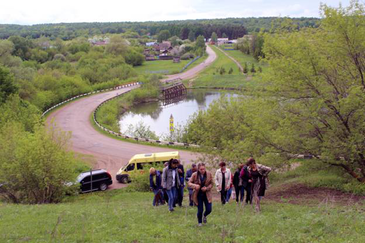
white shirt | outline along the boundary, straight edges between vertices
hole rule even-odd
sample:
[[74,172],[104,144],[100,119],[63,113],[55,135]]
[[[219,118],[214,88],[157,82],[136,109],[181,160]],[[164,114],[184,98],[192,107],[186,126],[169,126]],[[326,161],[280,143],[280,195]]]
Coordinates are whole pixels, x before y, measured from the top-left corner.
[[176,170],[173,170],[172,172],[173,182],[172,186],[174,187],[176,182],[176,178],[175,180],[176,176]]

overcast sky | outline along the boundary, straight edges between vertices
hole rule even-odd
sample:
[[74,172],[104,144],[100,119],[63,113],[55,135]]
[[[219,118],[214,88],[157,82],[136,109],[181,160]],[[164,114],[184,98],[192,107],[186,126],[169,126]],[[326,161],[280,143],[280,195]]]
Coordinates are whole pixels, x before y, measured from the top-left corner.
[[[3,0],[0,6],[0,24],[31,24],[48,23],[71,22],[106,22],[139,21],[176,20],[191,19],[219,18],[234,17],[251,17],[274,16],[305,17],[319,17],[319,10],[320,2],[322,2],[334,7],[339,7],[340,0],[325,0],[319,1],[315,0],[97,0],[18,0]],[[348,5],[350,0],[342,0],[341,2],[344,6]]]

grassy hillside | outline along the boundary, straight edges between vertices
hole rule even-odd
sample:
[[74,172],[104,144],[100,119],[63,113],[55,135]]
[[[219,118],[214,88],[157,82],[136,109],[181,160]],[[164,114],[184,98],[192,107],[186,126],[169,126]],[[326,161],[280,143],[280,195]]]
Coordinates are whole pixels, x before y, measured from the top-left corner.
[[214,196],[213,212],[208,218],[208,224],[200,228],[197,227],[196,208],[189,207],[177,208],[175,212],[169,213],[166,206],[152,207],[152,193],[145,193],[129,192],[125,189],[89,194],[69,198],[67,202],[54,205],[20,205],[0,204],[0,242],[365,242],[365,206],[354,202],[350,204],[346,201],[339,202],[331,200],[326,200],[322,198],[331,198],[327,191],[317,190],[318,194],[314,195],[300,195],[290,191],[291,197],[296,197],[296,201],[290,202],[288,191],[282,184],[278,184],[269,190],[263,204],[261,213],[255,213],[251,206],[238,206],[232,201],[223,207],[218,201],[218,195]]

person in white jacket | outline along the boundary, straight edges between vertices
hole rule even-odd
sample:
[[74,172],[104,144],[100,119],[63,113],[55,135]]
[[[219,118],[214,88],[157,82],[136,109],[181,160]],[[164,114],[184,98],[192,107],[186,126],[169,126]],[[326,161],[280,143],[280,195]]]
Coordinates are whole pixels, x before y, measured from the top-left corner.
[[218,192],[220,192],[221,196],[221,201],[223,206],[226,202],[227,192],[229,190],[231,181],[231,173],[230,169],[226,168],[226,163],[224,162],[219,163],[220,169],[217,170],[215,174],[215,181]]

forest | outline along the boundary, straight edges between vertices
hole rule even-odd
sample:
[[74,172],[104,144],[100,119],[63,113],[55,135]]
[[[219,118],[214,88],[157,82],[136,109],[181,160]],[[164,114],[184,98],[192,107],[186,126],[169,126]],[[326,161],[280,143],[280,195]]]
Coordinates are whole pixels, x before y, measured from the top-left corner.
[[[122,34],[127,32],[131,32],[135,35],[142,37],[146,37],[156,35],[162,30],[168,30],[172,36],[177,36],[183,40],[188,38],[190,31],[196,37],[202,35],[206,38],[210,38],[213,32],[217,33],[218,37],[226,36],[231,39],[235,39],[249,33],[264,31],[268,31],[272,28],[274,22],[283,18],[271,17],[263,17],[259,18],[238,18],[216,19],[192,20],[172,21],[150,22],[131,22],[109,23],[71,23],[49,24],[41,24],[28,26],[22,25],[0,25],[0,39],[6,39],[14,35],[18,35],[27,38],[36,39],[42,36],[48,37],[52,40],[59,38],[66,40],[70,40],[79,37],[84,37],[107,34]],[[290,18],[298,29],[305,27],[318,27],[319,23],[319,18]]]

